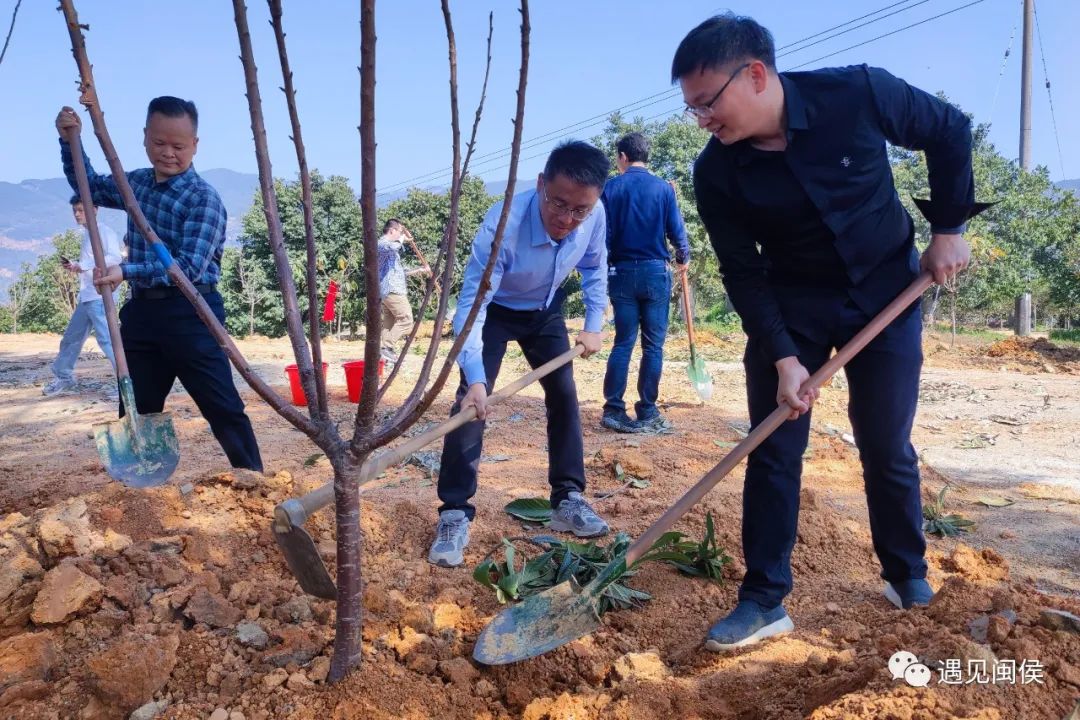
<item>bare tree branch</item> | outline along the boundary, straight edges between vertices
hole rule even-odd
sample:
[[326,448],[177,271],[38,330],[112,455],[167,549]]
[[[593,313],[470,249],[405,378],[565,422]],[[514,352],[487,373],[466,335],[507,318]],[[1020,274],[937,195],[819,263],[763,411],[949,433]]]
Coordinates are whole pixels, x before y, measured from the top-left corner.
[[[490,277],[498,258],[514,194],[522,133],[528,70],[530,26],[528,0],[521,0],[521,60],[510,164],[503,204],[493,240],[491,254],[480,280],[475,300],[462,328],[455,339],[436,379],[420,401],[409,407],[405,405],[387,422],[371,440],[368,447],[381,447],[396,438],[428,409],[441,391],[471,330],[482,303],[482,299],[490,288]],[[447,274],[452,267],[456,240],[456,230],[453,210],[456,206],[452,199],[452,211],[449,230]],[[460,175],[456,183],[460,193]],[[445,16],[449,9],[444,9]]]
[[328,422],[329,418],[325,376],[322,371],[321,324],[321,315],[318,302],[317,261],[314,233],[312,187],[295,99],[296,95],[286,49],[282,17],[281,0],[268,0],[272,26],[275,33],[284,83],[282,90],[286,97],[292,129],[292,137],[296,150],[301,186],[307,260],[306,276],[311,354],[315,373],[315,405],[319,419]]
[[380,354],[381,316],[382,304],[379,290],[377,234],[375,104],[375,48],[376,42],[374,0],[361,0],[361,119],[359,128],[361,140],[361,201],[363,236],[365,289],[367,298],[365,323],[366,330],[363,383],[350,447],[355,456],[371,448],[364,442],[374,428],[374,413],[379,389],[377,375]]
[[[414,340],[427,309],[433,288],[448,287],[445,283],[441,283],[438,277],[442,268],[448,243],[450,226],[449,225],[439,246],[439,253],[418,312],[418,319],[405,341],[399,360],[380,389],[379,396],[380,400],[393,382],[400,368],[401,361]],[[492,58],[493,12],[489,12],[489,33],[487,39],[487,52],[484,79],[464,162],[461,171],[462,183],[458,183],[459,198],[464,178],[467,177],[469,163],[473,152],[484,105]],[[438,312],[433,328],[433,342],[429,349],[413,390],[401,407],[401,411],[408,412],[415,406],[422,391],[425,388],[437,355],[438,340],[441,336],[445,315]],[[451,71],[454,76],[453,82],[456,87],[456,64],[452,64]],[[452,277],[454,262],[448,262],[449,276]],[[448,10],[447,6],[444,10],[444,21]],[[456,97],[456,90],[452,90],[452,97]],[[414,249],[419,255],[419,250],[414,245]],[[442,292],[437,290],[441,300]],[[456,221],[451,227],[457,228]],[[440,301],[440,308],[444,305]]]
[[[98,98],[82,32],[72,0],[60,0],[72,46],[72,52],[81,77],[80,89],[82,94],[80,100],[90,114],[94,129],[129,217],[150,244],[164,245],[146,219],[133,193],[108,132]],[[318,427],[288,403],[256,374],[217,319],[203,297],[174,262],[167,270],[170,280],[194,306],[197,314],[250,387],[280,415],[324,448],[331,444],[331,438],[324,434],[324,429]]]
[[2,63],[10,42],[15,24],[17,14],[21,5],[21,0],[17,0],[12,16],[9,29],[4,44],[3,48],[0,52],[0,63]]
[[471,133],[470,139],[467,145],[467,150],[462,169],[462,173],[463,177],[467,176],[469,164],[474,151],[478,129],[482,114],[486,93],[492,59],[493,12],[489,12],[489,33],[487,39],[487,52],[484,77],[480,97],[476,111]]
[[[233,0],[234,16],[239,41],[247,91],[248,104],[259,175],[264,214],[267,222],[268,238],[272,251],[284,308],[287,333],[291,342],[302,386],[309,401],[308,408],[311,418],[317,421],[325,415],[312,400],[317,397],[315,379],[315,372],[309,347],[305,336],[298,306],[296,289],[288,256],[285,248],[283,231],[277,203],[262,111],[261,99],[247,18],[246,6],[243,0]],[[323,427],[333,427],[328,423],[323,423]],[[323,371],[320,364],[319,375]]]

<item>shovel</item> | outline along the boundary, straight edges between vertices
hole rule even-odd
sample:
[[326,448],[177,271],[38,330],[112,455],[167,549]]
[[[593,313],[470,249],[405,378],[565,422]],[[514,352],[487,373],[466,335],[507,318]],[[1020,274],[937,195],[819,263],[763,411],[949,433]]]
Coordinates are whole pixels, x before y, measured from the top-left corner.
[[[179,461],[179,447],[170,413],[139,414],[120,334],[117,312],[111,291],[101,286],[100,291],[104,303],[107,322],[114,352],[119,392],[125,409],[125,417],[93,426],[97,451],[109,476],[130,487],[141,488],[158,486],[166,482],[174,471]],[[102,271],[106,268],[105,259],[97,223],[95,210],[83,159],[83,153],[79,133],[73,130],[68,136],[79,193],[84,209],[96,267]]]
[[693,310],[690,299],[689,284],[687,272],[680,272],[684,312],[687,328],[690,352],[690,361],[687,367],[688,376],[699,398],[704,401],[710,400],[713,392],[713,380],[705,367],[704,362],[696,352],[693,322]]
[[[303,590],[310,595],[327,599],[336,599],[336,588],[312,538],[302,526],[311,515],[334,501],[334,485],[332,481],[301,497],[288,499],[274,508],[273,533],[290,569]],[[411,454],[476,418],[475,408],[470,407],[434,428],[394,448],[369,458],[360,471],[359,484],[364,485],[388,468],[401,462]],[[522,389],[576,358],[584,351],[584,346],[576,346],[502,388],[488,398],[488,406],[502,402]]]
[[[678,520],[768,436],[785,422],[791,411],[787,405],[780,405],[710,471],[689,490],[627,549],[625,555],[612,561],[596,578],[582,588],[571,582],[562,583],[544,592],[531,596],[499,613],[479,635],[474,650],[474,659],[487,665],[507,664],[537,656],[591,633],[600,626],[598,604],[603,589],[625,573]],[[932,275],[925,272],[802,385],[800,395],[811,389],[820,387],[910,305],[932,284]]]

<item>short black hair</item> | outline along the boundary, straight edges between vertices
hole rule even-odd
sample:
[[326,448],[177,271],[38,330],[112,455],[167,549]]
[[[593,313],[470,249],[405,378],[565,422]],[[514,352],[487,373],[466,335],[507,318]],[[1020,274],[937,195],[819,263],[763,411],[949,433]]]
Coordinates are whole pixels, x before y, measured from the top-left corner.
[[671,80],[673,84],[693,72],[718,69],[730,64],[750,59],[759,60],[772,70],[776,69],[774,40],[770,31],[751,18],[728,12],[709,18],[690,31],[680,43],[673,58],[671,73]]
[[563,175],[577,184],[603,189],[610,169],[610,164],[607,157],[601,150],[583,141],[566,141],[558,145],[551,153],[546,162],[543,173],[545,180],[551,181],[558,175]]
[[[81,196],[77,193],[72,195],[69,201],[70,205],[73,206],[77,204],[81,204],[82,202]],[[93,207],[97,207],[96,202]]]
[[385,235],[392,227],[396,226],[400,226],[404,228],[404,223],[400,219],[396,218],[389,218],[384,224],[382,232]]
[[629,162],[647,162],[649,157],[650,143],[648,139],[643,133],[638,132],[634,132],[626,135],[619,139],[616,148],[618,153],[624,154]]
[[171,96],[160,96],[151,100],[148,106],[146,120],[147,127],[150,121],[150,117],[155,113],[161,114],[167,117],[189,117],[196,132],[198,128],[198,112],[194,102]]

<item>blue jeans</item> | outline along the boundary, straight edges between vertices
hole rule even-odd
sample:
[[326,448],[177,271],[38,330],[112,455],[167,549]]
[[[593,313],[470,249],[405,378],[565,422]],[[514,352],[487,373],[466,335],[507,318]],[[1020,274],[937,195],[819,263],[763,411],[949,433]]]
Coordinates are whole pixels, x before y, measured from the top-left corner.
[[99,347],[110,362],[115,367],[114,355],[105,315],[103,300],[98,299],[79,303],[69,321],[61,340],[59,352],[50,369],[59,380],[73,382],[73,370],[84,343],[92,329]]
[[663,363],[663,347],[667,332],[672,279],[665,260],[641,260],[615,263],[609,267],[608,292],[614,311],[615,335],[614,344],[608,360],[604,384],[605,414],[619,414],[625,412],[623,397],[626,389],[629,362],[640,326],[642,354],[637,385],[639,399],[635,406],[637,420],[649,420],[659,414],[656,404]]

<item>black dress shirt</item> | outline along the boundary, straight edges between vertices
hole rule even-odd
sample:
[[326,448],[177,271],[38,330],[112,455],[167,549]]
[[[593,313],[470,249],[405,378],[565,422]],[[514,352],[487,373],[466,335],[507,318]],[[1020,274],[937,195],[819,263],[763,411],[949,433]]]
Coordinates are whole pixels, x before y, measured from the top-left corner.
[[699,212],[718,258],[725,287],[748,335],[762,340],[773,361],[798,354],[770,286],[774,284],[845,285],[853,301],[869,314],[875,314],[908,284],[917,272],[912,222],[896,194],[885,142],[926,152],[932,203],[928,218],[934,232],[961,232],[974,203],[970,122],[960,110],[878,68],[859,66],[780,74],[787,116],[787,148],[779,153],[763,153],[744,140],[726,147],[713,137],[694,164],[694,187]]

